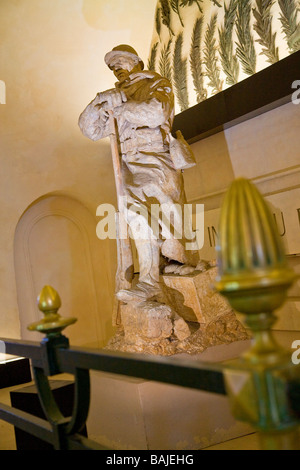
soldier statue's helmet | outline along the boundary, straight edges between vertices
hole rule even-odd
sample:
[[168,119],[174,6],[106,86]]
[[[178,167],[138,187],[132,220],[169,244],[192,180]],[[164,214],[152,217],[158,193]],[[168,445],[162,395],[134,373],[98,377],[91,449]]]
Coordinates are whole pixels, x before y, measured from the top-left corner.
[[144,64],[142,60],[138,55],[134,48],[128,45],[122,44],[115,47],[111,51],[106,54],[104,59],[107,66],[112,69],[113,68],[112,64],[115,58],[119,56],[128,57],[134,60],[137,64],[140,62],[143,71],[144,67]]

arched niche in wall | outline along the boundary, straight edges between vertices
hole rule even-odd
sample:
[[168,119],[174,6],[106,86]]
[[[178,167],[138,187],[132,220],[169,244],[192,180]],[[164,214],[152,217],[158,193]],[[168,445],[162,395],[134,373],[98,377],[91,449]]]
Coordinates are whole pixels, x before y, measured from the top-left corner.
[[95,347],[102,347],[111,334],[112,292],[108,270],[109,263],[105,241],[100,241],[96,236],[96,219],[82,203],[68,196],[55,194],[43,197],[29,206],[20,219],[16,228],[14,244],[15,271],[18,303],[20,315],[21,335],[22,339],[40,341],[42,337],[41,333],[27,331],[27,325],[42,318],[42,314],[38,309],[36,299],[44,285],[50,285],[58,291],[62,301],[62,305],[59,313],[63,316],[77,317],[77,322],[66,330],[66,335],[70,340],[71,345]]

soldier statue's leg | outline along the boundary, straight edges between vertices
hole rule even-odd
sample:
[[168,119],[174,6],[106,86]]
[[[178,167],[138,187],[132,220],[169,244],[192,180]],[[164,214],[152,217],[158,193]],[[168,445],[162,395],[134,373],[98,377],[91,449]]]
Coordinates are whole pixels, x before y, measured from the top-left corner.
[[151,228],[148,224],[147,220],[141,215],[129,210],[127,213],[127,221],[137,250],[139,265],[139,277],[137,285],[130,289],[121,289],[116,295],[119,301],[128,302],[138,300],[140,301],[147,300],[160,294],[161,288],[159,280],[160,254],[160,245],[158,240],[154,235]]

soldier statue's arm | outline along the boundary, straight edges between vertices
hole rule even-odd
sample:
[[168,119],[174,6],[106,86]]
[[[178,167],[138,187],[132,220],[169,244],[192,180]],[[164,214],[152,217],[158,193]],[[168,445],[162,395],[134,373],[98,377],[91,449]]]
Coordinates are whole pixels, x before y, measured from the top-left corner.
[[174,97],[171,86],[167,80],[162,78],[153,83],[153,85],[149,90],[148,86],[144,93],[139,100],[129,100],[125,102],[120,106],[114,109],[114,115],[130,123],[134,127],[144,127],[155,128],[165,124],[170,118],[172,119],[174,111]]
[[110,135],[109,116],[108,111],[120,105],[126,98],[124,94],[118,90],[112,89],[97,94],[93,101],[89,104],[81,114],[79,118],[79,127],[84,135],[94,141],[96,141],[108,136]]

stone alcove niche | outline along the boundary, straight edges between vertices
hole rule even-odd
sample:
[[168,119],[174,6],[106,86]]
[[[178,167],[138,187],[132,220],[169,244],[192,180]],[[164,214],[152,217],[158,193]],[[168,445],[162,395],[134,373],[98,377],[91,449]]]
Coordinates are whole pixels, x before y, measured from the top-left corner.
[[68,328],[67,334],[73,346],[102,347],[111,333],[111,302],[112,297],[110,281],[108,273],[108,263],[105,244],[99,242],[96,236],[96,219],[83,203],[66,195],[49,194],[39,199],[29,206],[23,214],[16,227],[14,245],[15,272],[18,304],[20,315],[20,326],[22,339],[39,341],[43,338],[40,333],[27,331],[27,325],[42,318],[42,314],[38,309],[36,299],[44,285],[50,285],[58,291],[62,301],[62,305],[59,313],[63,316],[77,317],[77,322]]

